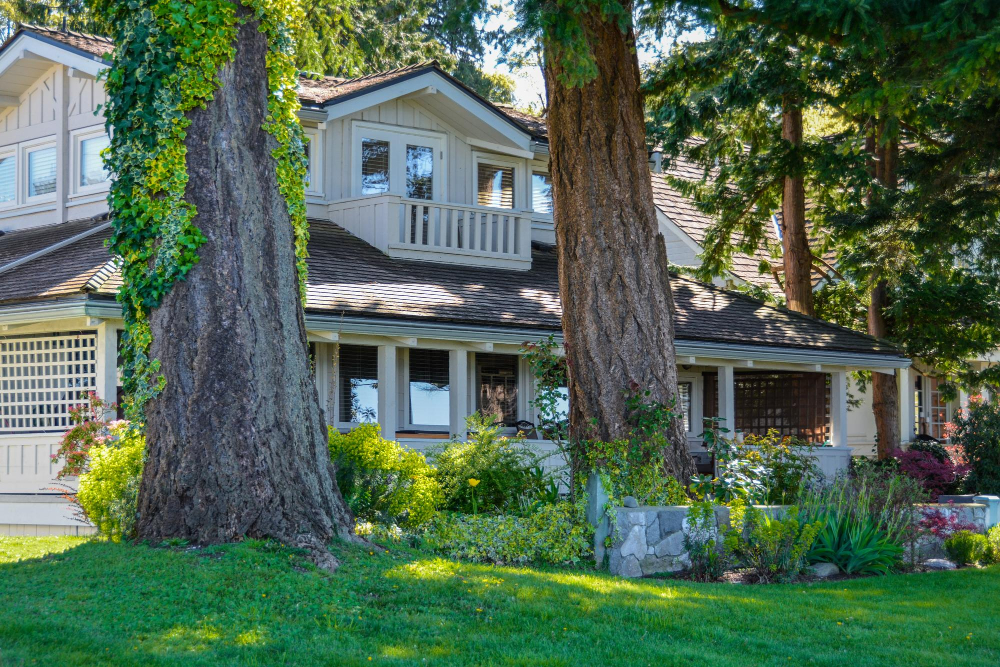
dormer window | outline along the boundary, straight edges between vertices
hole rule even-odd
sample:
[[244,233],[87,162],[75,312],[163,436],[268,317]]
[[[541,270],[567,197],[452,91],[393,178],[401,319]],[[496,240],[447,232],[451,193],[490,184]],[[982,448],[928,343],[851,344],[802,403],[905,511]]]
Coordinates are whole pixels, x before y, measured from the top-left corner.
[[553,211],[552,182],[550,173],[536,171],[532,173],[531,183],[532,187],[531,198],[532,210],[537,213],[551,215]]
[[27,164],[27,199],[29,200],[54,194],[56,189],[57,161],[56,149],[54,145],[49,145],[30,148],[26,150]]
[[477,171],[477,203],[481,206],[510,209],[514,208],[515,201],[514,180],[514,169],[513,165],[497,164],[484,161],[479,161]]
[[434,151],[431,147],[408,144],[406,148],[406,194],[408,198],[429,200],[433,198],[433,179]]
[[375,139],[363,138],[362,143],[361,166],[361,195],[375,195],[389,192],[390,180],[389,166],[390,150],[390,145],[388,141]]
[[444,136],[437,132],[391,126],[375,123],[355,121],[351,128],[354,134],[354,165],[353,188],[355,196],[373,196],[391,194],[411,199],[441,201],[444,197]]
[[106,135],[82,139],[80,144],[79,178],[78,183],[81,188],[90,186],[99,185],[107,181],[109,176],[104,164],[101,151],[108,147],[110,142]]
[[7,152],[0,155],[0,206],[14,204],[16,197],[16,153],[12,152]]
[[304,148],[307,165],[307,172],[305,177],[306,193],[310,195],[322,196],[324,190],[323,185],[323,147],[321,129],[308,127],[303,129],[306,139]]

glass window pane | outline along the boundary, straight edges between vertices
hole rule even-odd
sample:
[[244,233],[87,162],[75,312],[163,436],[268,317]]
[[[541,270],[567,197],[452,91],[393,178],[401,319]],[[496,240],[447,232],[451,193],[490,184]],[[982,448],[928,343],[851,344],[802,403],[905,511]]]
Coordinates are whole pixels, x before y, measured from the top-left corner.
[[[378,371],[377,348],[373,346],[339,345],[339,353],[340,415],[338,419],[342,422],[360,423],[377,421],[378,391]],[[392,433],[385,436],[391,438]]]
[[431,200],[433,197],[433,148],[422,146],[407,145],[406,154],[406,196],[410,198]]
[[368,195],[381,194],[389,191],[389,141],[369,139],[362,139],[362,156],[361,195]]
[[16,188],[15,155],[8,155],[0,159],[0,202],[13,202],[15,198]]
[[109,145],[109,139],[106,135],[82,140],[80,144],[80,187],[99,184],[108,180],[108,174],[101,156],[101,151]]
[[31,197],[54,193],[56,188],[56,151],[55,147],[36,150],[28,153],[28,196]]
[[552,183],[550,174],[541,172],[534,172],[532,175],[532,207],[535,212],[546,214],[551,214],[553,210],[552,189]]
[[410,349],[409,354],[409,409],[410,423],[415,425],[438,426],[448,426],[450,421],[450,391],[449,352],[442,350]]
[[304,153],[306,161],[306,173],[304,177],[304,183],[307,190],[309,189],[311,177],[312,177],[312,152],[311,148],[312,142],[312,137],[309,135],[305,135],[304,148]]
[[691,432],[691,406],[692,382],[682,382],[678,384],[678,392],[679,394],[676,408],[681,411],[684,428],[685,432]]
[[477,173],[477,203],[482,206],[486,206],[512,209],[514,204],[514,187],[513,168],[497,166],[479,162]]
[[479,390],[477,400],[477,409],[484,415],[492,415],[498,423],[513,427],[517,423],[518,356],[506,354],[476,354],[476,368],[479,380]]

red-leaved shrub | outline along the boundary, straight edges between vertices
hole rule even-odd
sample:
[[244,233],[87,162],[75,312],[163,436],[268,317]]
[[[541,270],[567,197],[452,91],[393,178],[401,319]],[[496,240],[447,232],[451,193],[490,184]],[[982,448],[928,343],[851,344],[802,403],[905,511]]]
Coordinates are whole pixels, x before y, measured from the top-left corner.
[[966,530],[979,533],[980,528],[974,523],[962,519],[958,513],[952,512],[947,513],[939,509],[933,508],[924,508],[922,512],[922,516],[919,523],[919,528],[921,532],[930,534],[943,540],[950,538],[955,532]]
[[893,453],[894,458],[899,462],[899,468],[901,472],[919,481],[934,501],[938,496],[954,491],[968,473],[969,469],[964,463],[958,462],[952,457],[945,461],[939,460],[935,455],[928,451],[909,450],[905,451],[896,449]]

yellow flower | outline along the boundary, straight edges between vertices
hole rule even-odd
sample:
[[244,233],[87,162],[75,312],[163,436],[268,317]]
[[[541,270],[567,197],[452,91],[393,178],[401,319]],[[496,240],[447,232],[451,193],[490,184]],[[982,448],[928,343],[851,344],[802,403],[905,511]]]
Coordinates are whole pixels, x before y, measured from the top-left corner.
[[475,487],[480,483],[480,479],[470,478],[468,481],[469,485],[474,488]]

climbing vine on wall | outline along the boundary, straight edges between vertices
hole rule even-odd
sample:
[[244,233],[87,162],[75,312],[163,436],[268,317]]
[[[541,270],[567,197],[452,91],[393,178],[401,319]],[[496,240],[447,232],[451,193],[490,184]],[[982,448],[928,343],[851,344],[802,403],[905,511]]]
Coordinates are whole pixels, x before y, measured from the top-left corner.
[[227,0],[98,0],[99,10],[104,11],[115,29],[112,65],[104,76],[107,99],[104,110],[111,141],[105,160],[114,177],[108,199],[114,227],[109,249],[122,259],[123,284],[118,295],[125,323],[122,354],[122,370],[128,417],[141,423],[145,403],[162,389],[164,380],[159,373],[159,361],[150,357],[152,337],[148,317],[178,280],[183,280],[198,261],[198,248],[207,240],[195,224],[197,210],[184,199],[188,181],[185,139],[190,122],[185,113],[205,106],[213,99],[221,67],[234,59],[239,21],[255,20],[268,38],[267,73],[271,93],[264,129],[278,140],[274,153],[280,192],[284,196],[295,232],[301,297],[305,297],[307,226],[303,184],[306,172],[304,137],[296,116],[298,105],[293,33],[302,16],[297,0],[245,0],[244,5],[252,11],[239,18],[236,4]]

